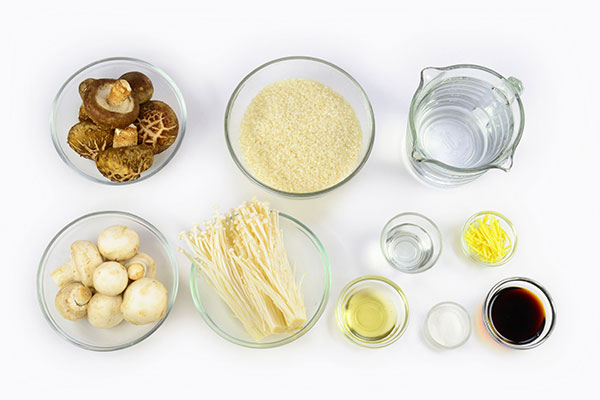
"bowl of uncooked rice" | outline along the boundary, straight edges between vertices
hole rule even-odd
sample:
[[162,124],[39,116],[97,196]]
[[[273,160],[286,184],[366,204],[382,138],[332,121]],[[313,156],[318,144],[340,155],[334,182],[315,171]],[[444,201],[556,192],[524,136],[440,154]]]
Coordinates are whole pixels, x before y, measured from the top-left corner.
[[244,78],[234,91],[227,106],[225,121],[225,132],[227,145],[234,161],[246,176],[259,185],[277,194],[292,197],[315,197],[326,193],[346,183],[362,168],[372,149],[374,137],[374,116],[368,97],[358,82],[342,69],[326,61],[309,57],[286,57],[269,62],[257,68]]

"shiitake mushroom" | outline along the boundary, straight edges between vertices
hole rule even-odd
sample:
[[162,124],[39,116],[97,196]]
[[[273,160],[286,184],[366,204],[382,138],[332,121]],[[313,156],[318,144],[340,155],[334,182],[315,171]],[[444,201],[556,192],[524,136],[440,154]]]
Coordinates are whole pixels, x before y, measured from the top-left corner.
[[137,100],[140,105],[148,101],[152,98],[153,92],[154,90],[153,85],[149,77],[142,73],[137,71],[133,71],[124,74],[118,78],[123,79],[127,81],[130,85],[132,90],[132,95]]
[[141,173],[152,166],[154,153],[152,146],[144,144],[140,145],[115,148],[109,148],[100,153],[96,161],[96,166],[100,173],[111,181],[120,182],[132,181],[138,179],[141,175]]
[[95,161],[97,158],[99,153],[111,147],[113,142],[113,133],[112,129],[101,127],[90,121],[84,121],[76,124],[69,130],[67,140],[70,147],[81,156]]
[[134,122],[138,116],[139,112],[139,104],[132,94],[132,90],[130,84],[125,79],[96,79],[86,84],[83,91],[84,95],[83,102],[85,110],[90,119],[97,125],[108,128],[125,128]]
[[146,144],[152,146],[155,154],[161,153],[174,143],[178,133],[179,126],[177,116],[170,106],[161,101],[155,100],[151,100],[141,105],[138,117],[134,123],[138,130],[138,144]]
[[88,78],[86,79],[80,83],[78,89],[81,99],[84,100],[88,89],[90,84],[96,80],[93,78]]
[[91,121],[91,120],[88,115],[83,104],[82,103],[79,109],[78,120],[81,122],[87,121]]
[[[154,87],[149,77],[138,71],[124,73],[119,79],[100,79],[88,78],[81,82],[78,89],[83,102],[79,109],[79,123],[72,127],[68,135],[68,143],[71,148],[83,157],[96,161],[97,168],[102,175],[113,181],[122,182],[138,179],[143,171],[147,170],[153,164],[153,155],[164,151],[176,141],[179,128],[177,116],[170,106],[161,101],[152,101]],[[118,135],[119,143],[115,141]]]

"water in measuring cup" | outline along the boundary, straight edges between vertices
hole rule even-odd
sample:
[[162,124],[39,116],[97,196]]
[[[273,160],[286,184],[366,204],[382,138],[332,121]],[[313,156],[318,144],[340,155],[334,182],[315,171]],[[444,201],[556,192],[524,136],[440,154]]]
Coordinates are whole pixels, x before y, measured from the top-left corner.
[[416,131],[423,156],[428,159],[433,159],[457,168],[474,168],[486,165],[496,159],[510,142],[514,123],[511,107],[504,93],[483,80],[470,77],[453,77],[439,82],[431,81],[425,95],[418,104],[414,118]]
[[421,227],[415,224],[405,223],[397,226],[389,230],[386,234],[384,242],[385,251],[389,259],[394,265],[403,270],[412,271],[417,270],[429,262],[433,255],[433,243],[431,238],[427,232]]

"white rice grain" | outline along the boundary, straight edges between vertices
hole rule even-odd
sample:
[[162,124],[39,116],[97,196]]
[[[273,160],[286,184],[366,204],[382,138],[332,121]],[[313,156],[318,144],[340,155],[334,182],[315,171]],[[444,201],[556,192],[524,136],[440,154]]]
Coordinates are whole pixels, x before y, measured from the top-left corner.
[[306,79],[285,79],[264,87],[251,102],[246,110],[241,123],[240,143],[246,166],[255,177],[267,185],[283,191],[295,193],[304,193],[322,190],[338,183],[351,173],[356,165],[361,152],[362,136],[359,120],[349,103],[339,94],[329,87],[319,82]]

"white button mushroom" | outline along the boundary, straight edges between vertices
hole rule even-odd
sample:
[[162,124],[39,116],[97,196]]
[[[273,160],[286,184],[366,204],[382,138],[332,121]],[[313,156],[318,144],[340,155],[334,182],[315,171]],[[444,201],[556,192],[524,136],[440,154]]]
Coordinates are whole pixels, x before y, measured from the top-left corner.
[[69,263],[63,265],[51,273],[51,277],[58,286],[63,286],[72,281],[77,281],[82,283],[86,286],[91,287],[93,282],[92,281],[93,272],[97,266],[104,262],[103,258],[95,244],[89,241],[79,240],[71,244],[71,258]]
[[55,307],[64,318],[73,321],[80,320],[86,316],[88,305],[92,296],[91,290],[80,282],[71,282],[60,289],[55,298]]
[[159,320],[166,314],[168,293],[164,285],[155,279],[149,278],[142,278],[131,283],[125,291],[123,297],[123,302],[121,306],[121,311],[126,321],[136,325],[148,324]]
[[138,251],[140,244],[140,240],[138,234],[132,229],[126,226],[120,225],[113,225],[103,230],[100,234],[97,242],[99,251],[106,259],[116,261],[122,261],[132,258]]
[[93,285],[96,291],[107,296],[115,296],[121,294],[127,286],[128,282],[128,278],[127,271],[123,265],[115,261],[108,261],[99,265],[95,270],[93,276]]
[[130,280],[137,280],[143,278],[143,277],[154,278],[156,277],[156,264],[154,260],[147,254],[142,252],[138,252],[134,257],[126,261],[124,265],[127,269],[127,273]]
[[123,316],[120,310],[122,303],[122,298],[120,295],[116,296],[109,296],[96,292],[89,302],[87,312],[88,320],[93,327],[102,328],[111,328],[119,324],[123,320]]

